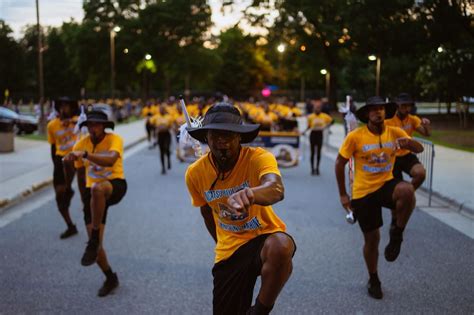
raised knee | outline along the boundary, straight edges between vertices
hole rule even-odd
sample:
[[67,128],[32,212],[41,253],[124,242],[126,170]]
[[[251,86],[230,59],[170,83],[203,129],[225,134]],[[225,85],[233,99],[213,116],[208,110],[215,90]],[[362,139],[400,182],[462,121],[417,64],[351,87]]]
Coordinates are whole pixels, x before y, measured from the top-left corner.
[[422,167],[418,167],[420,168],[415,168],[413,171],[413,173],[412,177],[415,177],[424,180],[426,177],[426,170]]
[[100,183],[94,183],[91,188],[91,194],[94,196],[101,196],[105,193],[103,188]]
[[288,235],[281,233],[273,234],[272,238],[268,240],[268,255],[271,260],[283,263],[291,259],[294,250],[294,246],[293,242]]
[[399,198],[412,198],[414,195],[414,189],[413,185],[410,184],[405,182],[400,182],[396,187],[396,194],[398,197]]

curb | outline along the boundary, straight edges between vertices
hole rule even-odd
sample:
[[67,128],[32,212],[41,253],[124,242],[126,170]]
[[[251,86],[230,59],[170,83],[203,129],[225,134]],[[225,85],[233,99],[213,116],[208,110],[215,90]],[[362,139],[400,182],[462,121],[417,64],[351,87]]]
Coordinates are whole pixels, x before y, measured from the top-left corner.
[[[17,204],[35,193],[53,184],[53,177],[48,177],[48,178],[32,185],[11,198],[3,199],[0,200],[0,215],[6,210],[16,204]],[[142,142],[146,140],[146,136],[144,136],[139,138],[124,146],[124,151],[126,151]]]

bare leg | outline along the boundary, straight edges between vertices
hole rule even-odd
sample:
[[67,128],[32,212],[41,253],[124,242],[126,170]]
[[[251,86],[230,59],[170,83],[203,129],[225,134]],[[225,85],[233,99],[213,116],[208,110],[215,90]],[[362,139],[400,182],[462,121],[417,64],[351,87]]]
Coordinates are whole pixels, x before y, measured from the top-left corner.
[[410,173],[412,179],[411,183],[416,191],[422,184],[424,181],[426,177],[426,171],[422,164],[420,163],[421,164],[416,164],[411,168]]
[[378,250],[380,239],[380,233],[378,229],[372,231],[364,233],[364,243],[363,252],[365,261],[369,274],[377,273],[378,259],[379,254]]
[[92,225],[93,229],[99,229],[102,221],[103,217],[105,211],[106,201],[110,196],[112,194],[113,188],[109,181],[105,181],[103,182],[94,184],[91,189],[91,205]]
[[273,307],[278,295],[290,276],[292,271],[292,256],[295,249],[295,245],[289,236],[283,233],[275,233],[268,237],[265,242],[261,252],[262,265],[261,276],[262,282],[258,297],[260,303],[268,307]]

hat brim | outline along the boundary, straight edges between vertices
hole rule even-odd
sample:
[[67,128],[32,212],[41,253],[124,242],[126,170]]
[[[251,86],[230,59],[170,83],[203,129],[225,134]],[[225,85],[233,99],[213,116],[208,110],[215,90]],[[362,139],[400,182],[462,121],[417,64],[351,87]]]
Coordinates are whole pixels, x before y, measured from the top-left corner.
[[367,124],[368,122],[368,114],[367,116],[368,111],[371,106],[375,106],[384,105],[385,109],[385,119],[389,119],[393,117],[395,115],[397,108],[397,104],[393,102],[387,102],[389,103],[368,104],[365,105],[357,110],[355,114],[357,118],[358,119],[362,122]]
[[84,126],[86,126],[87,128],[88,123],[93,122],[100,123],[104,125],[104,128],[107,128],[114,129],[115,123],[111,121],[107,121],[96,119],[89,119],[85,121],[81,123],[80,122],[79,128],[81,128]]
[[257,136],[259,132],[260,126],[259,124],[242,124],[218,123],[213,124],[209,124],[203,127],[197,128],[186,128],[189,134],[195,139],[203,143],[207,143],[206,136],[208,130],[222,130],[234,132],[241,134],[241,143],[249,143],[253,141]]

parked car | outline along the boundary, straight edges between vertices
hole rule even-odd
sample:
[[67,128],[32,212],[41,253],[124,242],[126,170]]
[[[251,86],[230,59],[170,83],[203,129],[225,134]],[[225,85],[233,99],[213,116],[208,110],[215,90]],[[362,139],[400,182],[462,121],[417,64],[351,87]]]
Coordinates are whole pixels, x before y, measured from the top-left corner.
[[19,134],[25,133],[26,134],[30,134],[38,129],[38,119],[33,116],[29,115],[19,114],[14,111],[9,109],[5,107],[0,106],[0,119],[12,121],[14,123],[16,132]]

